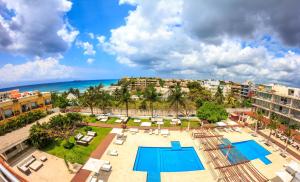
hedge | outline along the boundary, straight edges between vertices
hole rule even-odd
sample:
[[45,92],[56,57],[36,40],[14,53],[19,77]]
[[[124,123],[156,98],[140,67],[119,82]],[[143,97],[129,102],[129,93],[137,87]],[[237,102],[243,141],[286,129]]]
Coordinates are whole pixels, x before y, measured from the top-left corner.
[[35,122],[40,119],[46,116],[47,115],[46,112],[38,110],[39,111],[35,111],[29,112],[25,114],[21,115],[2,124],[0,122],[0,136],[15,130],[23,127],[34,122]]

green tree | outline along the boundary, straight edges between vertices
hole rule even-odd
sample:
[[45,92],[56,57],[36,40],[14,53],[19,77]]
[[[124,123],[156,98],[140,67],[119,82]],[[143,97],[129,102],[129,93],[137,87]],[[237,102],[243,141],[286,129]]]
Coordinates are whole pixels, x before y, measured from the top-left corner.
[[279,124],[279,121],[278,123],[277,118],[272,118],[271,117],[270,122],[267,127],[268,127],[270,131],[268,139],[266,143],[269,144],[269,142],[271,138],[272,131],[274,131],[278,128]]
[[197,111],[197,117],[202,120],[207,120],[212,123],[215,123],[220,121],[223,120],[227,119],[228,115],[228,114],[225,109],[224,106],[218,104],[214,102],[205,102]]
[[244,99],[242,102],[242,106],[244,107],[248,107],[248,108],[252,107],[252,103],[251,99]]
[[53,106],[54,107],[58,107],[63,113],[67,107],[68,105],[69,107],[69,102],[65,95],[61,94],[62,95],[58,95],[57,93],[51,93],[51,98]]
[[217,91],[215,94],[215,101],[219,104],[223,104],[224,102],[224,98],[223,91],[220,86],[218,86]]
[[81,105],[85,106],[90,108],[92,116],[94,113],[94,108],[98,105],[100,94],[100,89],[103,87],[101,86],[90,86],[83,94],[80,98],[79,100],[80,100]]
[[115,98],[117,101],[118,102],[117,105],[124,104],[125,104],[126,110],[126,116],[128,117],[129,104],[132,100],[131,99],[131,95],[129,89],[129,82],[125,82],[122,84],[120,89],[115,91],[116,92],[115,94]]
[[48,133],[47,130],[48,128],[46,123],[41,124],[37,123],[38,124],[34,124],[30,129],[30,133],[29,138],[30,143],[37,148],[41,149],[48,145],[52,140],[52,139]]
[[296,132],[295,134],[294,130],[299,129],[298,125],[295,124],[291,125],[293,124],[288,124],[288,125],[285,129],[284,133],[286,136],[287,137],[285,145],[284,153],[286,153],[289,143],[289,139],[291,139],[295,136]]
[[160,87],[164,87],[165,83],[166,82],[162,79],[159,79],[159,83]]
[[176,84],[176,86],[172,88],[170,88],[170,94],[168,98],[168,102],[169,102],[171,107],[174,107],[175,105],[176,118],[178,118],[179,107],[182,106],[184,106],[185,102],[186,99],[185,94],[181,89],[180,84]]
[[144,95],[145,101],[149,102],[150,107],[151,111],[151,117],[153,117],[153,114],[154,106],[153,106],[155,102],[159,101],[159,94],[157,93],[155,88],[154,85],[151,84],[147,86],[145,90]]
[[107,92],[102,90],[103,91],[100,91],[99,95],[98,106],[100,107],[103,112],[105,112],[105,110],[112,106],[112,99],[111,95]]
[[77,88],[70,88],[68,91],[68,93],[72,93],[74,95],[78,98],[80,97],[80,90]]

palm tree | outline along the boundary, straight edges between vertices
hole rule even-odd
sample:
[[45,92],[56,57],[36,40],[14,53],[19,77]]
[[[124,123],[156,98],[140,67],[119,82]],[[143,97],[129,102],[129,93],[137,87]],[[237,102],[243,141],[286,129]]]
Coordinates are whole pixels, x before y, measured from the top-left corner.
[[292,131],[299,128],[298,127],[297,125],[291,125],[289,123],[284,132],[285,136],[286,134],[287,140],[286,138],[286,143],[284,151],[284,155],[286,153],[289,143],[289,141],[295,134],[296,133]]
[[153,117],[153,111],[154,109],[153,104],[158,101],[159,101],[159,94],[157,93],[155,88],[154,85],[150,84],[152,85],[147,86],[147,89],[146,87],[144,95],[145,101],[148,101],[150,105],[151,113],[151,117]]
[[112,106],[112,99],[110,95],[110,94],[105,91],[101,90],[103,91],[100,91],[99,96],[98,105],[101,109],[104,114],[105,110],[111,106]]
[[126,115],[128,118],[128,114],[129,104],[132,100],[131,101],[131,96],[129,90],[129,83],[125,82],[125,84],[124,82],[119,90],[116,90],[115,97],[118,102],[118,104],[125,104],[126,110]]
[[217,91],[215,94],[215,99],[218,104],[223,104],[224,102],[224,98],[223,91],[220,86],[218,86]]
[[175,106],[176,116],[177,119],[178,117],[179,107],[182,106],[184,106],[186,98],[185,99],[185,95],[184,91],[183,93],[179,84],[177,84],[174,88],[170,88],[170,94],[168,98],[168,100],[170,103],[171,107]]
[[270,121],[269,125],[267,126],[270,130],[269,136],[267,142],[266,142],[268,145],[271,138],[272,131],[276,130],[278,128],[279,124],[277,120],[275,119],[277,118],[272,118]]
[[259,110],[255,113],[257,114],[257,118],[254,119],[256,119],[255,124],[255,133],[257,133],[258,126],[258,122],[262,122],[260,121],[263,120],[264,117],[262,112],[263,111]]
[[101,89],[101,86],[90,86],[83,94],[80,98],[80,101],[83,106],[86,106],[90,108],[92,116],[94,113],[94,108],[98,105],[100,89]]

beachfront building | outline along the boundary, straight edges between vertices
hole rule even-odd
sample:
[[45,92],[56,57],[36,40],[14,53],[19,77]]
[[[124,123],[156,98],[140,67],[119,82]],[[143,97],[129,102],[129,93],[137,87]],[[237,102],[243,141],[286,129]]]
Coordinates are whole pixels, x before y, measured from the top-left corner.
[[274,114],[285,120],[285,121],[297,124],[300,124],[300,89],[298,88],[288,87],[276,84],[272,84],[270,85],[259,85],[256,87],[255,96],[253,96],[254,101],[253,106],[254,110],[258,110],[262,111],[263,114],[269,118],[270,118],[272,114]]
[[241,84],[241,89],[240,94],[241,98],[246,98],[244,99],[251,98],[254,93],[254,84],[250,81],[245,81],[245,82]]
[[29,111],[38,109],[47,110],[52,108],[51,99],[51,94],[48,92],[41,92],[37,91],[31,92],[26,92],[20,93],[19,90],[10,90],[12,91],[0,92],[0,123],[19,115],[23,113],[29,112]]
[[129,81],[129,85],[130,89],[134,90],[139,88],[140,89],[146,88],[149,85],[159,86],[159,80],[161,79],[157,78],[143,78],[145,77],[137,78],[125,78],[127,77],[123,78],[127,81]]
[[212,94],[212,95],[216,95],[214,94],[216,93],[218,88],[220,84],[220,81],[218,80],[213,80],[209,79],[211,80],[203,80],[201,83],[201,84],[205,89],[209,90]]

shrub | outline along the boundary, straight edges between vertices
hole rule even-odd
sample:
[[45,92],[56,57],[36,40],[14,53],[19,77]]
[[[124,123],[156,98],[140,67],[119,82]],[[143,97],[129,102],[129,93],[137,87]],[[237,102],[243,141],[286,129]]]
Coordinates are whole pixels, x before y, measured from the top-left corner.
[[228,114],[223,106],[214,102],[206,102],[197,110],[197,114],[198,118],[204,120],[208,120],[210,123],[214,123],[223,120],[227,119],[228,115]]
[[7,133],[25,126],[25,125],[30,124],[37,121],[38,120],[46,116],[47,115],[46,112],[42,111],[34,111],[21,115],[4,123],[0,125],[0,135],[3,135]]
[[68,140],[67,140],[63,142],[63,146],[65,149],[69,149],[73,148],[75,144],[71,142]]
[[90,117],[96,117],[96,115],[94,114],[90,114]]
[[88,126],[85,126],[84,129],[85,132],[90,131],[92,131],[92,127]]

